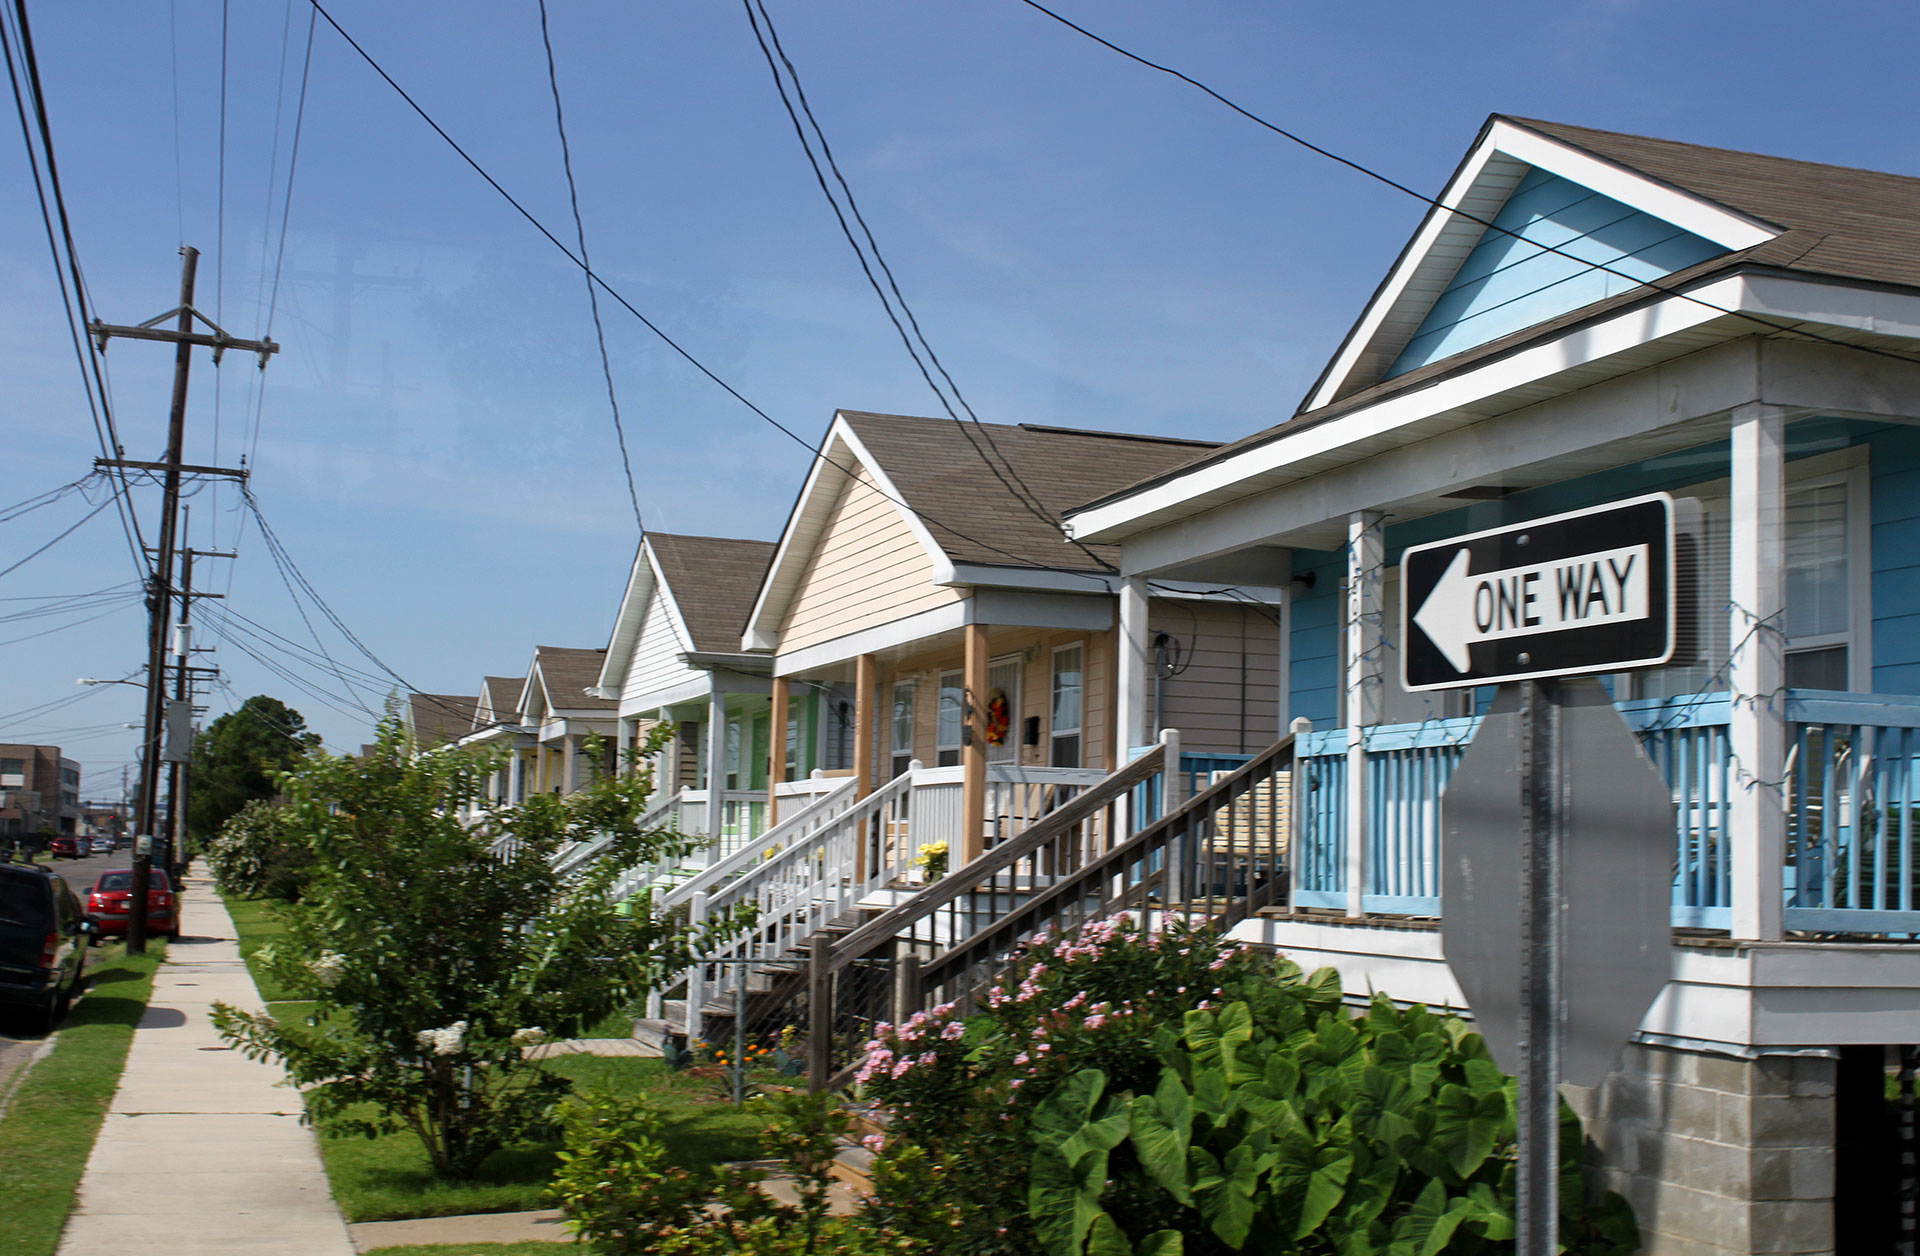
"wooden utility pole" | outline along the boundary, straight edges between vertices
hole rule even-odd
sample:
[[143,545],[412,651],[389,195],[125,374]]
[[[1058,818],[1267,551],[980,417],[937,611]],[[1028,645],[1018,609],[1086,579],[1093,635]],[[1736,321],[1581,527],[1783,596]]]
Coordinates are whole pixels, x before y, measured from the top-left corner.
[[[216,364],[227,348],[239,348],[259,354],[261,367],[278,347],[271,340],[247,341],[234,339],[192,308],[199,251],[183,245],[180,303],[177,308],[136,326],[110,326],[95,320],[88,327],[103,353],[110,337],[173,342],[177,347],[164,472],[162,516],[154,568],[147,595],[150,618],[144,741],[127,948],[130,954],[145,953],[153,839],[155,833],[166,702],[166,649],[172,617],[172,583],[176,552],[186,408],[192,348],[197,345],[212,348]],[[196,467],[196,472],[244,477],[245,472]],[[95,466],[126,465],[119,459],[100,459]],[[176,327],[170,331],[156,325],[177,316]],[[211,328],[211,332],[195,332],[195,318]]]

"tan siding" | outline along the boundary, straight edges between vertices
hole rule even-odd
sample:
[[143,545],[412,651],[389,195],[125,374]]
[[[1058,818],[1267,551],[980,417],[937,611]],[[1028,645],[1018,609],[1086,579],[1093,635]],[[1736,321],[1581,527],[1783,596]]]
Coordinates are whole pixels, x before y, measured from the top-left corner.
[[1172,604],[1155,602],[1149,618],[1151,631],[1171,633],[1184,651],[1181,673],[1162,682],[1161,725],[1180,730],[1184,751],[1254,754],[1278,739],[1277,684],[1278,628],[1266,608],[1185,601]]
[[933,585],[934,563],[901,515],[898,507],[878,492],[866,467],[860,467],[834,506],[782,625],[779,650],[785,653],[962,600],[958,590]]

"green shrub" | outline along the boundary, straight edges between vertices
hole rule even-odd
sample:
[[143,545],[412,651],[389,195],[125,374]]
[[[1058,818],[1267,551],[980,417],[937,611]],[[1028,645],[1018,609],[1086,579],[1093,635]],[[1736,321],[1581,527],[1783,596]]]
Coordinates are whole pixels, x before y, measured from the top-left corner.
[[737,1252],[761,1256],[881,1256],[916,1256],[929,1248],[910,1237],[885,1232],[868,1217],[830,1217],[831,1165],[851,1120],[831,1099],[795,1094],[777,1094],[753,1101],[773,1117],[764,1139],[785,1165],[797,1202],[779,1205],[757,1188],[765,1175],[756,1169],[723,1165],[692,1171],[666,1166],[662,1115],[643,1097],[592,1092],[575,1096],[562,1106],[566,1143],[552,1191],[576,1237],[604,1256],[720,1256]]
[[[878,1216],[888,1225],[957,1253],[1129,1256],[1239,1252],[1399,1256],[1510,1251],[1514,1170],[1513,1087],[1462,1021],[1377,998],[1363,1016],[1349,1016],[1331,969],[1306,977],[1295,965],[1184,927],[1145,935],[1127,920],[1098,921],[1071,938],[1038,937],[969,1021],[944,1008],[878,1032],[860,1072],[868,1094],[894,1117],[876,1175]],[[1634,1250],[1638,1238],[1630,1213],[1616,1195],[1587,1208],[1579,1170],[1580,1128],[1562,1108],[1562,1238],[1567,1251],[1593,1255]]]

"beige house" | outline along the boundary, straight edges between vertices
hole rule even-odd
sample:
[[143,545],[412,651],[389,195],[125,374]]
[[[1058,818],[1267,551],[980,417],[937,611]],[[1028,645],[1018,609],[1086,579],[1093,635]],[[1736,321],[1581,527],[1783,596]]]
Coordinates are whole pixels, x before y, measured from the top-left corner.
[[1169,470],[1213,448],[1204,442],[1036,426],[960,425],[948,420],[842,411],[834,418],[747,619],[743,647],[772,654],[771,808],[810,789],[811,774],[856,777],[859,797],[917,767],[914,813],[921,840],[951,840],[956,859],[969,858],[1123,762],[1159,726],[1180,727],[1195,770],[1232,766],[1279,737],[1284,571],[1264,588],[1222,588],[1202,582],[1159,582],[1128,605],[1118,596],[1117,551],[1069,544],[1057,525],[1057,508]]
[[[529,736],[530,744],[514,746],[508,776],[513,783],[512,801],[516,803],[535,793],[570,794],[586,782],[591,766],[610,771],[614,765],[618,725],[615,702],[595,694],[605,650],[538,646],[511,716]],[[597,737],[601,745],[597,761],[589,761],[587,742]]]

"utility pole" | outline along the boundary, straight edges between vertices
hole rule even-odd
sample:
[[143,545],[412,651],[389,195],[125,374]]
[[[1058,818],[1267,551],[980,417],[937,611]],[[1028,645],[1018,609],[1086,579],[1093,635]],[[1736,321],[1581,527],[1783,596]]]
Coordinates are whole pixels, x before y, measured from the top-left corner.
[[[176,717],[185,728],[188,739],[182,753],[170,760],[166,831],[170,837],[172,857],[175,864],[183,864],[187,829],[187,801],[190,782],[191,716],[195,697],[194,674],[210,670],[191,667],[191,657],[196,651],[192,644],[192,600],[199,597],[220,598],[221,594],[193,591],[193,571],[195,560],[202,557],[234,558],[233,552],[197,550],[189,546],[181,549],[180,617],[174,631],[175,676],[174,709],[181,713]],[[182,531],[186,534],[191,509],[182,506]]]
[[[197,345],[213,348],[215,363],[229,346],[257,352],[262,369],[277,346],[271,340],[245,341],[234,339],[192,307],[199,251],[183,245],[181,291],[179,307],[136,326],[110,326],[96,320],[88,326],[103,353],[111,336],[175,343],[176,357],[164,474],[162,517],[148,602],[150,616],[144,744],[127,949],[129,954],[145,953],[153,839],[156,823],[166,701],[166,653],[172,609],[172,582],[176,551],[186,407],[192,348]],[[198,473],[226,474],[244,478],[245,472],[196,467]],[[135,465],[116,459],[99,459],[95,466]],[[210,334],[194,331],[196,317],[212,329]],[[169,331],[156,325],[177,316],[177,326]]]

